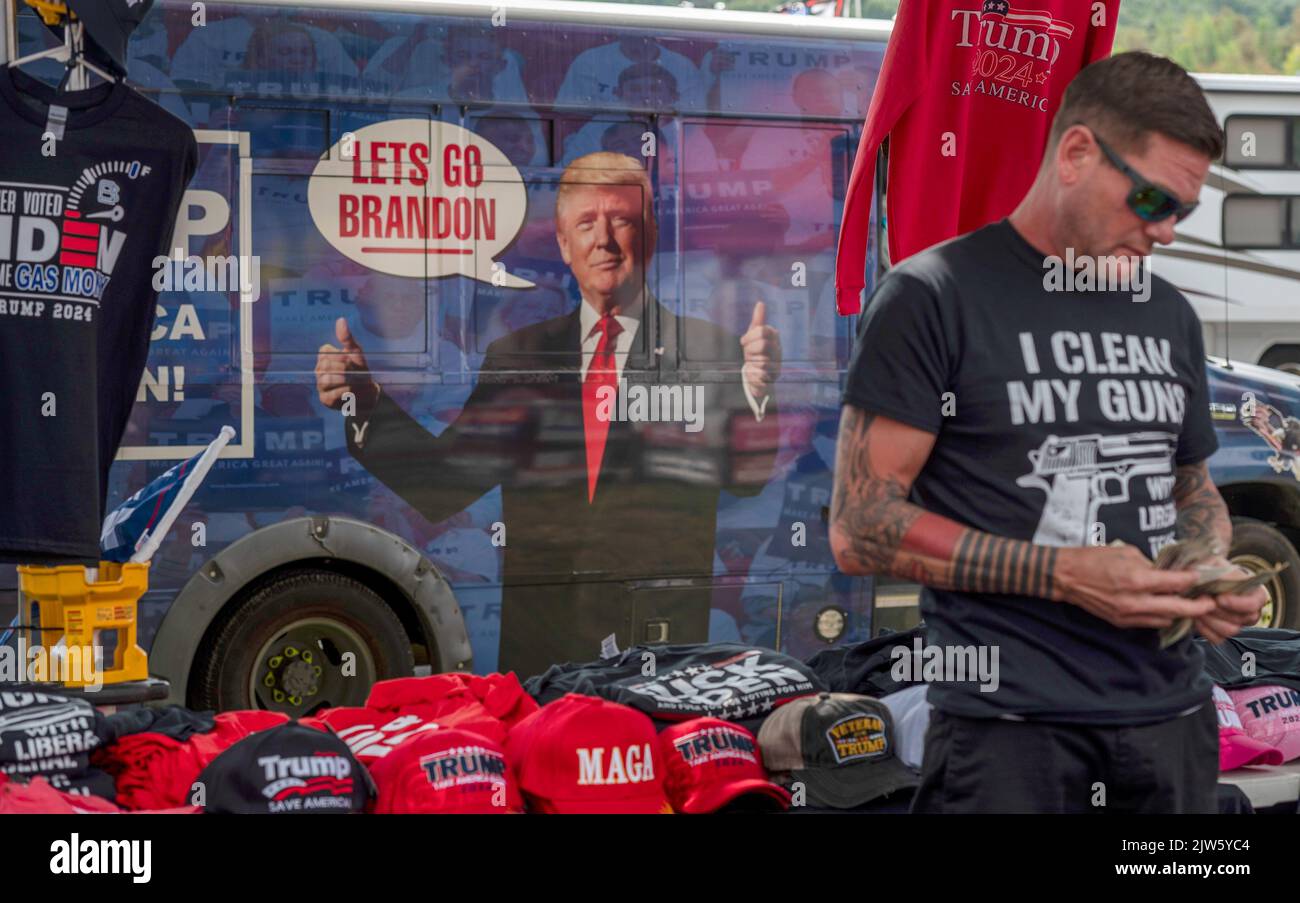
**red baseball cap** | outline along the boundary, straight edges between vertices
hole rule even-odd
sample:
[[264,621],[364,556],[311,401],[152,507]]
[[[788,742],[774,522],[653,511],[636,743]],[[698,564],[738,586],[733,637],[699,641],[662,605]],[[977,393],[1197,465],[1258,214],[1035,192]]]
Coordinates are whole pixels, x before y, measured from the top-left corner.
[[506,752],[531,811],[544,813],[609,814],[650,814],[671,812],[664,790],[655,729],[649,717],[633,708],[592,696],[567,694],[529,716],[513,728],[506,739]]
[[523,804],[503,750],[498,743],[472,731],[449,728],[417,733],[400,743],[370,768],[378,789],[374,812],[390,814],[503,814],[522,812]]
[[791,798],[786,790],[767,780],[756,737],[742,726],[717,719],[705,717],[678,723],[659,734],[661,757],[666,764],[665,783],[669,799],[675,811],[690,814],[702,814],[714,812],[742,797],[749,796],[773,809],[788,808]]

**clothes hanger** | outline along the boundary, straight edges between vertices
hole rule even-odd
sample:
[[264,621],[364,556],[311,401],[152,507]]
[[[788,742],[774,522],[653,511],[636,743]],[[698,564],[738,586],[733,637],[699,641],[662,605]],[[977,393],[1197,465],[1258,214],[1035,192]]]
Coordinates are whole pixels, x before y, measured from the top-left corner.
[[63,0],[23,0],[32,7],[47,25],[63,24],[63,45],[15,59],[8,63],[8,67],[15,67],[40,59],[49,58],[65,62],[67,70],[59,87],[60,91],[83,90],[90,86],[87,71],[92,72],[107,82],[114,83],[118,81],[117,77],[86,59],[84,52],[84,23],[72,15]]

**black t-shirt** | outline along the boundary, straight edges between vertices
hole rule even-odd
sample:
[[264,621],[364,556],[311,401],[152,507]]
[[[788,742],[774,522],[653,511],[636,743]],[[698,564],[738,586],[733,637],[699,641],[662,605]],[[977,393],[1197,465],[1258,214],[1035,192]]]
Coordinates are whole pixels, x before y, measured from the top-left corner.
[[[1174,537],[1173,467],[1200,462],[1218,448],[1209,411],[1200,323],[1185,298],[1168,283],[1154,276],[1145,302],[1130,292],[1047,291],[1045,258],[1004,220],[911,257],[886,275],[870,300],[848,376],[844,402],[936,434],[933,452],[913,485],[912,500],[923,508],[987,533],[1054,546],[1075,546],[1124,540],[1149,556]],[[998,683],[973,679],[934,684],[929,699],[943,711],[971,717],[1014,717],[1102,724],[1143,723],[1183,714],[1203,704],[1211,692],[1200,651],[1190,637],[1162,651],[1156,630],[1115,628],[1077,606],[1024,596],[925,590],[920,605],[931,645],[986,648],[986,663],[997,652]]]
[[[1205,670],[1212,681],[1225,689],[1238,689],[1260,686],[1279,685],[1300,691],[1300,631],[1274,628],[1246,628],[1217,647],[1198,637],[1196,641],[1206,655]],[[1249,674],[1244,674],[1242,665],[1249,655],[1254,664]]]
[[89,754],[101,745],[102,738],[99,732],[100,716],[92,705],[84,699],[12,684],[0,689],[0,773],[29,776],[62,774],[79,777],[89,769]]
[[895,665],[899,660],[899,649],[914,651],[918,641],[924,648],[926,628],[924,624],[906,631],[889,633],[855,645],[833,647],[819,651],[807,660],[807,666],[820,677],[831,692],[849,693],[880,698],[922,681],[921,676],[896,670]]
[[635,646],[607,660],[557,665],[523,683],[525,690],[543,706],[569,693],[597,696],[639,709],[654,719],[660,729],[673,722],[708,716],[733,721],[756,732],[772,709],[795,698],[826,690],[817,674],[801,661],[774,650],[729,643],[708,644],[652,645]]
[[[96,563],[108,470],[123,435],[147,355],[157,295],[153,287],[153,259],[167,253],[183,192],[197,165],[197,147],[193,133],[184,123],[121,82],[63,95],[20,71],[0,67],[0,367],[5,396],[0,415],[0,560],[24,563]],[[68,109],[61,140],[46,139],[50,102]]]

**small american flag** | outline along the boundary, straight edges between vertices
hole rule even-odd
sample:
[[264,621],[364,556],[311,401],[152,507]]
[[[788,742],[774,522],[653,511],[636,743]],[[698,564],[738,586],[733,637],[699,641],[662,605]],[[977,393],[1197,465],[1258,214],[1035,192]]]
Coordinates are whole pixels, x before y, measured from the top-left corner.
[[101,532],[100,551],[102,560],[117,562],[140,562],[149,561],[173,523],[193,495],[222,449],[234,435],[234,429],[225,425],[218,436],[204,451],[175,465],[134,494],[106,516]]

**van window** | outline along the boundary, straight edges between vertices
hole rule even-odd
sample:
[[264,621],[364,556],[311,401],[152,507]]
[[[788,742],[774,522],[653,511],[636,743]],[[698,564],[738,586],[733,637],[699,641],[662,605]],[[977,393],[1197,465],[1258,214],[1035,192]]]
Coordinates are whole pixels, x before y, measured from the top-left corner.
[[239,128],[249,133],[251,157],[260,160],[278,159],[287,160],[319,160],[327,152],[329,145],[328,114],[325,110],[278,107],[248,106],[242,104],[235,110]]
[[1289,211],[1295,206],[1293,199],[1285,197],[1249,195],[1228,195],[1223,201],[1223,244],[1225,248],[1243,249],[1256,248],[1280,248],[1293,246],[1300,231],[1288,227],[1292,221],[1292,215]]
[[539,116],[524,108],[497,107],[485,112],[470,113],[466,121],[466,127],[497,147],[516,168],[537,167],[550,167],[552,158],[553,123],[550,118]]
[[[682,253],[685,284],[683,315],[710,320],[737,337],[748,329],[758,301],[764,302],[767,323],[780,331],[785,366],[836,365],[836,321],[832,294],[839,212],[847,179],[848,129],[829,125],[781,125],[687,122],[682,145]],[[689,366],[731,360],[731,350],[696,346],[683,334],[682,359]]]
[[1300,161],[1294,160],[1289,139],[1291,130],[1295,128],[1296,122],[1285,117],[1229,116],[1225,125],[1226,138],[1225,163],[1237,169],[1260,168],[1293,169],[1300,165]]

